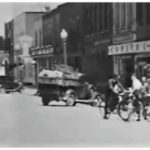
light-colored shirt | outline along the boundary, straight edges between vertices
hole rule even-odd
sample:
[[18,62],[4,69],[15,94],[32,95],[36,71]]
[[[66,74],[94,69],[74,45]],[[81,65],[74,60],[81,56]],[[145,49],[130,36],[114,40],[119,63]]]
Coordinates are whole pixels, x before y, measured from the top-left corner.
[[145,93],[150,93],[150,85],[146,82],[144,82],[142,86],[143,86],[142,91]]
[[133,91],[137,90],[141,90],[142,88],[142,84],[139,80],[135,78],[132,82],[132,87]]

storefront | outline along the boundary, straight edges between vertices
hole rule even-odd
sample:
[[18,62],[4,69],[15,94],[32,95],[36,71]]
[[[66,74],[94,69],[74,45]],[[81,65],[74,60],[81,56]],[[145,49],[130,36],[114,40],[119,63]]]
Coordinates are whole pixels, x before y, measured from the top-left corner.
[[9,68],[8,69],[9,61],[9,57],[8,53],[3,52],[5,51],[0,51],[0,76],[6,76],[8,74]]
[[30,48],[30,53],[31,57],[35,60],[35,64],[33,64],[35,67],[35,74],[36,84],[37,82],[37,77],[39,73],[42,69],[50,69],[53,62],[52,63],[53,59],[53,57],[52,59],[54,51],[53,46],[52,48],[49,44],[48,46],[43,47],[39,48],[41,47],[35,48]]
[[148,76],[150,77],[148,74],[148,69],[150,62],[150,41],[144,41],[140,42],[135,42],[124,44],[119,45],[115,45],[109,46],[108,55],[114,56],[113,57],[113,61],[114,73],[117,73],[121,75],[124,79],[125,81],[133,72],[134,74],[135,72],[139,79],[140,78],[143,76]]
[[112,74],[113,69],[112,61],[112,57],[108,56],[107,53],[108,47],[111,43],[110,34],[106,35],[102,36],[104,37],[94,35],[92,36],[86,37],[84,45],[85,49],[85,54],[83,58],[83,66],[84,72],[90,76],[90,81],[101,86],[106,84],[108,80],[108,79]]

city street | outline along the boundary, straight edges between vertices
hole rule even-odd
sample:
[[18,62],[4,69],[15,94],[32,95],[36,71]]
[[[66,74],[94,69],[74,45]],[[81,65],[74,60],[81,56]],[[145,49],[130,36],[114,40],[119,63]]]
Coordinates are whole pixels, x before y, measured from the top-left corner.
[[133,122],[127,123],[122,121],[117,115],[113,115],[109,120],[103,120],[99,112],[98,108],[90,107],[92,106],[82,104],[78,104],[74,107],[66,107],[64,103],[62,102],[57,103],[52,101],[51,106],[42,106],[41,103],[40,98],[30,95],[26,93],[21,94],[17,93],[10,94],[0,94],[0,121],[1,119],[0,128],[0,146],[55,146],[59,147],[66,146],[71,146],[75,147],[80,146],[93,146],[91,147],[100,146],[149,146],[149,142],[150,136],[149,132],[150,130],[150,122],[142,120],[141,122]]

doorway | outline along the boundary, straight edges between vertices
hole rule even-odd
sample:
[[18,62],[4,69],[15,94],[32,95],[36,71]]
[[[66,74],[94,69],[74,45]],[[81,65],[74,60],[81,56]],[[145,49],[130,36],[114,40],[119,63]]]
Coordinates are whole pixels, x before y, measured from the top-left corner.
[[131,80],[131,76],[134,72],[135,71],[134,68],[134,57],[132,56],[123,56],[125,57],[121,57],[120,60],[120,67],[119,68],[120,72],[119,70],[122,80],[122,84],[123,82],[124,87],[130,87],[132,83]]

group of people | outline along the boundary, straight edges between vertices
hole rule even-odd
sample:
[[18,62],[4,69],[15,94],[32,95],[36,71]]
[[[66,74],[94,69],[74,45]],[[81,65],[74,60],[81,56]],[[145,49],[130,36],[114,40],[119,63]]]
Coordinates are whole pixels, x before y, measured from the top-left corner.
[[[108,80],[108,86],[106,91],[106,95],[105,112],[104,119],[108,119],[107,114],[108,114],[114,110],[119,102],[119,93],[125,91],[124,87],[123,86],[120,81],[120,76],[115,74],[114,73],[113,77]],[[134,94],[137,102],[140,101],[143,103],[143,97],[147,97],[149,95],[150,97],[150,80],[145,77],[142,77],[141,80],[138,79],[135,74],[132,74],[131,76],[132,86],[128,88],[130,88]],[[138,118],[137,121],[140,121],[140,114],[138,114]],[[145,118],[143,119],[146,119],[146,115]],[[110,106],[111,104],[111,108]],[[148,99],[149,101],[149,98]]]

